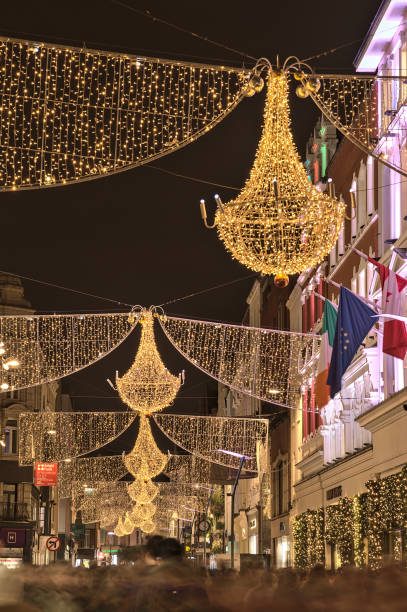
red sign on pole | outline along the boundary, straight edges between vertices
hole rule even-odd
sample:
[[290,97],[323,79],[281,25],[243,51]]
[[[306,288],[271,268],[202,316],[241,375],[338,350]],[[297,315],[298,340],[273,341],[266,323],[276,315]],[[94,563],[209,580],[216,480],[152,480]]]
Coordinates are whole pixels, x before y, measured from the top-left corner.
[[52,552],[55,552],[60,549],[61,543],[60,539],[56,536],[52,536],[47,539],[46,544],[47,549]]
[[47,463],[37,462],[34,467],[35,479],[35,486],[57,486],[57,463]]

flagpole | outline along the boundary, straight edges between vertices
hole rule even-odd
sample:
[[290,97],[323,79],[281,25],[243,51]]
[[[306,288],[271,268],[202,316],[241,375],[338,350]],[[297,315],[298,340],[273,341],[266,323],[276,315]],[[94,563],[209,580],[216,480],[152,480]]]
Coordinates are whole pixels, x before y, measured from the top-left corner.
[[[359,295],[356,296],[360,299],[360,300],[373,307],[377,310],[381,310],[381,308],[373,301]],[[341,285],[330,279],[326,278],[325,281],[340,289]]]
[[313,291],[314,295],[324,301],[324,302],[327,301],[337,310],[337,306],[330,300],[322,295],[315,291]]

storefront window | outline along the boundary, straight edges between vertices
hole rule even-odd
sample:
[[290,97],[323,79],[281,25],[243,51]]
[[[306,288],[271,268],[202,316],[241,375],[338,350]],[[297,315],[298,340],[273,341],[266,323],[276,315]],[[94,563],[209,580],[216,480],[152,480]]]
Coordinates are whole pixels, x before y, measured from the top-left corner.
[[18,450],[17,441],[17,420],[8,420],[6,424],[5,431],[5,454],[17,454],[17,448]]
[[277,538],[276,547],[276,568],[282,568],[289,567],[290,563],[290,541],[288,536],[282,536]]

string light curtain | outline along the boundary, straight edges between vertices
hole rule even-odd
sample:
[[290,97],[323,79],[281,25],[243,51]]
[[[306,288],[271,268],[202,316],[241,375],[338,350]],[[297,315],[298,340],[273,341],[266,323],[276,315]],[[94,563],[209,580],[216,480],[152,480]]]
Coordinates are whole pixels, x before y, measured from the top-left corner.
[[164,470],[165,475],[169,477],[171,481],[178,483],[195,483],[206,484],[212,481],[213,464],[205,459],[192,455],[171,455],[167,465]]
[[0,392],[4,392],[33,386],[56,380],[89,366],[104,357],[125,340],[134,328],[135,320],[127,313],[96,314],[7,316],[0,316]]
[[135,414],[130,412],[51,412],[23,413],[19,416],[19,465],[32,465],[35,461],[55,462],[72,459],[91,452],[107,444],[119,436],[131,425],[135,418]]
[[219,236],[234,258],[250,269],[263,274],[276,274],[276,283],[288,282],[287,275],[298,273],[321,261],[335,244],[344,218],[344,204],[319,191],[310,182],[293,140],[288,102],[289,86],[289,76],[286,72],[276,73],[269,71],[268,86],[263,130],[252,169],[244,187],[236,198],[223,205],[219,199],[215,220]]
[[126,475],[127,470],[123,463],[122,455],[117,456],[109,456],[73,459],[69,461],[63,461],[58,464],[58,493],[60,498],[67,498],[75,495],[75,491],[81,491],[84,487],[91,488],[97,487],[101,482],[112,481],[116,481]]
[[320,343],[320,337],[315,335],[224,324],[164,316],[159,317],[160,324],[167,337],[179,352],[193,364],[215,379],[235,390],[264,401],[282,406],[295,408],[302,381],[313,375],[315,366],[315,355]]
[[218,451],[225,450],[234,453],[243,454],[249,457],[245,462],[244,466],[245,470],[257,472],[256,449],[258,443],[267,444],[268,424],[267,419],[214,417],[190,416],[166,414],[154,414],[154,420],[167,437],[181,448],[202,458],[221,465],[235,468],[239,467],[240,457]]
[[240,69],[182,62],[3,38],[0,42],[0,64],[2,68],[2,89],[0,95],[0,190],[28,189],[61,185],[96,178],[138,166],[176,150],[192,142],[222,120],[242,100],[249,73]]
[[300,97],[310,96],[331,123],[354,144],[367,154],[372,156],[402,175],[407,177],[407,161],[405,153],[407,127],[405,106],[407,95],[406,75],[388,76],[370,76],[328,75],[315,75],[319,83],[319,87],[308,89],[307,78],[303,77],[303,88],[299,90]]

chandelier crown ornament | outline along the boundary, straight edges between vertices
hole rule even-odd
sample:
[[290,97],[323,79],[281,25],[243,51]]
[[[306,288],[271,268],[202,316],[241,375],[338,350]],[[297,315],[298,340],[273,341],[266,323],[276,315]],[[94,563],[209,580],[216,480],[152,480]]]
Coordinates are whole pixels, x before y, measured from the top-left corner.
[[[234,258],[247,267],[259,273],[281,275],[296,274],[321,261],[332,248],[336,241],[344,218],[344,205],[328,195],[320,192],[310,181],[299,156],[292,136],[288,97],[289,91],[289,71],[274,72],[269,69],[263,131],[250,175],[244,187],[235,199],[225,203],[215,196],[218,205],[215,217],[218,235]],[[201,200],[201,213],[207,228],[205,203]],[[313,81],[310,86],[315,89],[319,85]]]
[[140,344],[134,361],[130,368],[121,378],[116,374],[116,385],[120,398],[133,410],[146,413],[150,413],[160,411],[172,404],[184,380],[184,372],[180,373],[178,377],[170,373],[162,361],[155,342],[153,314],[151,310],[143,310],[138,319],[142,326]]

